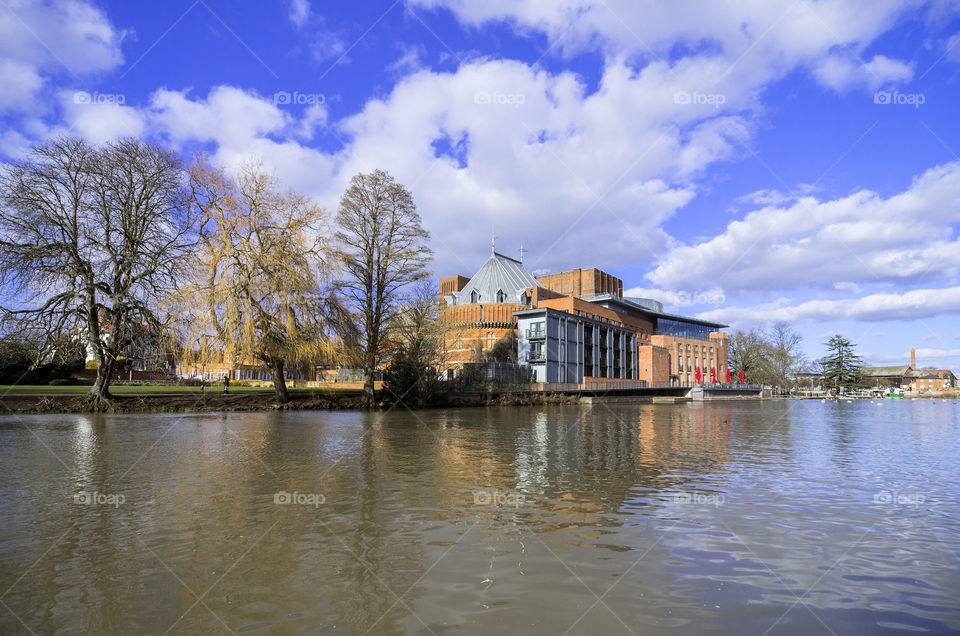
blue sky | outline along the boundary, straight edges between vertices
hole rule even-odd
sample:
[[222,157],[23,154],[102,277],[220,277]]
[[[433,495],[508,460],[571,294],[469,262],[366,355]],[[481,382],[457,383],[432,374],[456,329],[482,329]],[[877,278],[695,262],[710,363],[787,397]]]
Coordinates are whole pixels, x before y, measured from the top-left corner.
[[803,334],[808,355],[819,356],[826,337],[838,331],[855,341],[869,363],[906,363],[910,347],[917,347],[919,365],[960,368],[960,124],[960,3],[953,1],[756,0],[727,5],[699,2],[637,3],[632,0],[418,0],[348,3],[325,0],[117,2],[3,0],[0,16],[0,156],[11,160],[51,134],[75,133],[100,141],[133,133],[192,153],[203,148],[228,168],[258,157],[285,182],[314,196],[331,211],[352,174],[384,167],[409,187],[433,236],[436,275],[471,274],[485,259],[493,227],[499,251],[516,256],[522,243],[528,267],[535,272],[597,266],[621,277],[632,293],[660,298],[674,311],[701,315],[747,329],[786,319]]

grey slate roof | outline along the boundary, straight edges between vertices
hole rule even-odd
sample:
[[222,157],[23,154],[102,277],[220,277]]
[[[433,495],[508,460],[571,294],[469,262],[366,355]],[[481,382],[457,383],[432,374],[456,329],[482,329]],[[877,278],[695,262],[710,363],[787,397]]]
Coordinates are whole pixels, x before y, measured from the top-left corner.
[[[530,287],[536,287],[540,284],[523,266],[521,262],[498,253],[494,252],[474,275],[461,291],[452,294],[457,305],[471,304],[472,302],[489,303],[503,302],[509,304],[520,304],[523,291]],[[497,300],[497,291],[502,291],[506,297],[501,301]],[[475,290],[478,295],[476,301],[472,300]]]
[[861,367],[861,374],[865,377],[882,377],[903,376],[907,375],[911,368],[909,365],[903,365],[899,366],[871,367]]

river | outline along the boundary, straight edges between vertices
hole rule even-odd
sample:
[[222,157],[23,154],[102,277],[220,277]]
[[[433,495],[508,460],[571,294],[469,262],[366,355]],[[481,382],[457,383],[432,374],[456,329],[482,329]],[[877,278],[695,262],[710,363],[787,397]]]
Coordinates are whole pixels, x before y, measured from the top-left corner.
[[488,408],[428,411],[23,416],[0,417],[0,633],[6,634],[491,634],[779,634],[958,633],[960,623],[960,403],[934,400],[785,401],[773,400],[651,405],[612,405]]

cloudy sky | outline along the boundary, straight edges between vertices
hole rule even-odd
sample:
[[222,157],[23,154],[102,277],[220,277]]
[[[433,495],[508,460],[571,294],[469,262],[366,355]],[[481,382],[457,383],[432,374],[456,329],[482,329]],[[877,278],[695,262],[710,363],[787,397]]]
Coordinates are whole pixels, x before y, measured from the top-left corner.
[[130,134],[148,137],[191,154],[204,148],[229,167],[254,154],[291,185],[313,195],[332,212],[350,176],[379,167],[390,171],[412,191],[434,243],[436,275],[474,273],[489,251],[491,229],[501,253],[520,256],[534,273],[596,266],[621,277],[634,294],[661,298],[671,309],[747,328],[786,319],[804,335],[807,354],[818,357],[829,334],[840,332],[856,342],[868,363],[907,363],[909,348],[917,347],[920,366],[960,366],[960,0],[740,0],[736,2],[604,0],[415,0],[344,2],[329,0],[170,0],[165,2],[0,0],[0,160],[21,157],[31,144],[57,133],[83,134],[96,142]]

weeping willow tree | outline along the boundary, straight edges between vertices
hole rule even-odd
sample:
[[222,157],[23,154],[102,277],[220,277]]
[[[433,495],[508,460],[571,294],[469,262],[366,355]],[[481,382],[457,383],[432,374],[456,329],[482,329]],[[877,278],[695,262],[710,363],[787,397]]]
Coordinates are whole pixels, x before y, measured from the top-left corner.
[[212,364],[218,362],[230,366],[257,364],[270,371],[278,404],[290,401],[284,375],[289,365],[312,364],[331,355],[331,344],[325,333],[324,316],[328,315],[327,300],[323,287],[327,271],[324,237],[325,212],[303,195],[285,189],[257,163],[247,164],[233,177],[201,159],[190,166],[190,201],[202,218],[193,283],[184,289],[186,326],[181,337],[187,363]]

